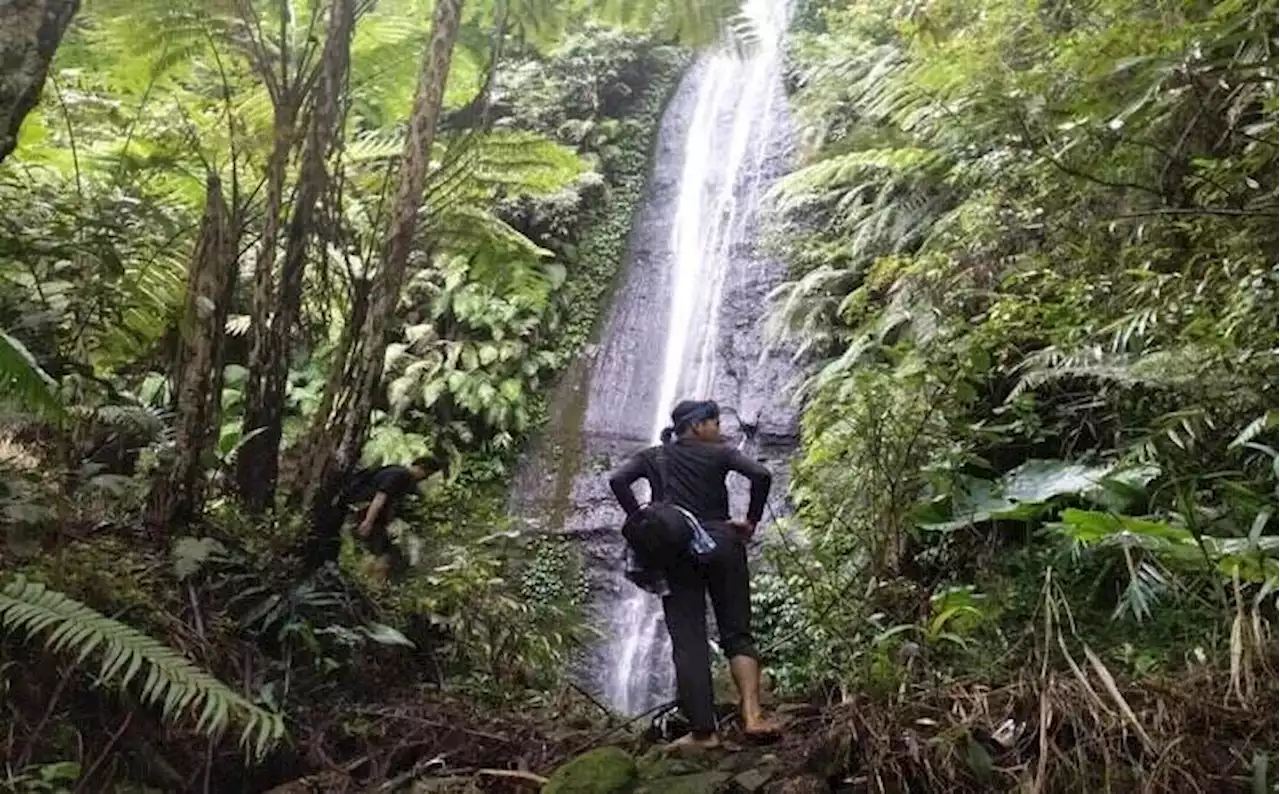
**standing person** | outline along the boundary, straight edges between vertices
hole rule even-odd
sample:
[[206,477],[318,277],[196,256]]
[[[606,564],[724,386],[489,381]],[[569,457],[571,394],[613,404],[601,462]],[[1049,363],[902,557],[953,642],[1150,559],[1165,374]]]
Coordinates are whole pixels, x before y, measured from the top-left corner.
[[[680,705],[693,729],[677,743],[705,747],[718,746],[707,633],[706,600],[711,597],[722,651],[728,658],[733,679],[739,693],[743,729],[749,739],[775,738],[779,726],[764,717],[760,701],[761,670],[751,630],[750,586],[745,546],[762,516],[772,479],[769,469],[722,442],[718,406],[712,401],[681,401],[672,412],[672,426],[662,431],[663,444],[638,452],[610,476],[610,487],[632,524],[644,514],[631,488],[635,480],[647,479],[654,494],[696,521],[687,548],[664,562],[658,578],[666,581],[653,590],[663,594],[663,610],[672,645]],[[750,479],[750,500],[745,520],[731,521],[725,478],[734,471]]]

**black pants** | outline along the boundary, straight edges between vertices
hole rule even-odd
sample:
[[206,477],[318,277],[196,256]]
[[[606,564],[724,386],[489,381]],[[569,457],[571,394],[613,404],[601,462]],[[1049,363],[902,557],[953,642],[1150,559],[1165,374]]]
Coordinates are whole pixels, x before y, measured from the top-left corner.
[[709,593],[715,615],[720,647],[726,657],[746,656],[758,659],[751,630],[750,588],[745,541],[731,528],[724,524],[707,523],[706,528],[717,543],[717,548],[697,563],[691,561],[666,572],[670,594],[663,599],[664,616],[672,644],[679,702],[694,731],[700,733],[714,732],[716,726],[706,614],[706,601]]

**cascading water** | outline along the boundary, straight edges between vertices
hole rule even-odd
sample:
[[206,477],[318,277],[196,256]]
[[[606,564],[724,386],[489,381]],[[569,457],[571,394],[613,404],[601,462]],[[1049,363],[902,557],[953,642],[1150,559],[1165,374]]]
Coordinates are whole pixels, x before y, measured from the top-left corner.
[[[747,0],[743,10],[756,37],[744,58],[727,46],[701,59],[688,77],[696,87],[692,114],[687,121],[669,243],[670,271],[665,283],[668,315],[649,441],[656,442],[674,403],[685,396],[725,398],[742,413],[744,400],[759,406],[775,399],[777,395],[745,393],[742,370],[753,365],[734,347],[735,337],[721,334],[721,321],[754,331],[765,308],[759,303],[745,307],[749,316],[724,316],[743,307],[725,305],[725,284],[735,277],[738,285],[755,286],[772,273],[761,273],[749,251],[754,249],[762,197],[777,172],[778,149],[785,146],[785,99],[782,83],[780,47],[787,20],[786,0]],[[608,615],[611,640],[604,653],[600,681],[606,699],[622,713],[636,714],[669,697],[673,687],[668,640],[658,598],[632,587],[616,599]]]
[[[785,389],[795,374],[788,353],[767,349],[760,332],[769,292],[785,275],[785,265],[762,253],[757,233],[765,222],[763,196],[788,164],[790,136],[779,49],[787,20],[787,0],[744,0],[755,38],[746,58],[727,48],[704,57],[685,73],[663,113],[644,199],[634,220],[625,272],[598,340],[567,372],[553,398],[552,419],[535,452],[526,459],[513,481],[511,511],[530,533],[546,532],[573,539],[581,550],[591,591],[593,618],[607,639],[579,661],[577,672],[620,712],[636,714],[672,697],[673,675],[660,601],[622,578],[622,514],[608,488],[606,472],[640,449],[655,442],[674,402],[687,397],[714,400],[735,410],[741,423],[725,422],[728,435],[750,426],[753,453],[775,471],[775,495],[785,492],[786,458],[795,445],[796,416]],[[746,510],[744,482],[730,478],[730,497],[735,516]]]

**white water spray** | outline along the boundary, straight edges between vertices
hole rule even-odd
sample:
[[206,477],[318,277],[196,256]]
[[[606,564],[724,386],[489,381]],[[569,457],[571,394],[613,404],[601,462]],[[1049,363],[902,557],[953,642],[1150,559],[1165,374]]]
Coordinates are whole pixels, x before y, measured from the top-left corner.
[[[746,0],[742,13],[750,20],[756,39],[745,59],[726,46],[707,56],[695,67],[696,101],[683,146],[683,162],[671,241],[670,309],[659,391],[652,426],[652,441],[657,442],[675,401],[688,397],[702,399],[714,395],[723,290],[728,274],[739,263],[734,254],[735,245],[752,242],[761,220],[756,214],[766,182],[761,176],[784,111],[780,50],[788,13],[785,0]],[[631,591],[613,607],[610,622],[612,641],[605,655],[604,695],[623,714],[637,714],[673,696],[673,673],[660,600],[627,584]]]

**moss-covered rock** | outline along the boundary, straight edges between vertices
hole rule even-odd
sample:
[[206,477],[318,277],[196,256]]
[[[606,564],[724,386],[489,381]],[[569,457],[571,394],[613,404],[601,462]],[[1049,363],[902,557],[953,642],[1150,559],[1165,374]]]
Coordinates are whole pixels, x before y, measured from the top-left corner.
[[638,777],[636,763],[630,754],[617,747],[604,747],[587,752],[571,760],[556,770],[542,789],[542,794],[619,794],[631,789]]
[[725,789],[730,779],[730,775],[721,772],[708,771],[692,774],[676,776],[647,781],[637,790],[637,794],[717,794]]
[[667,752],[659,746],[646,753],[637,760],[638,776],[643,780],[653,780],[673,777],[707,771],[708,767],[694,759],[678,757]]

